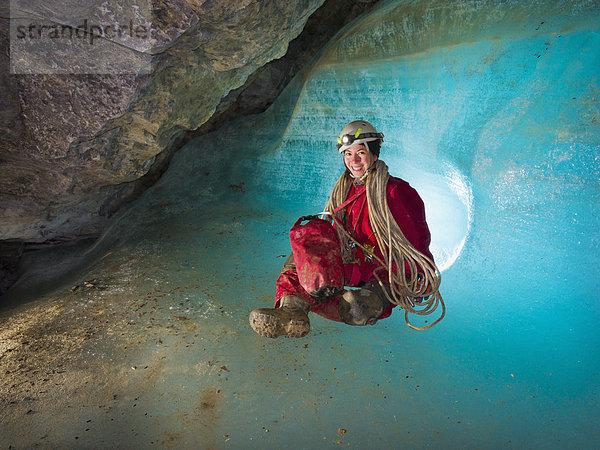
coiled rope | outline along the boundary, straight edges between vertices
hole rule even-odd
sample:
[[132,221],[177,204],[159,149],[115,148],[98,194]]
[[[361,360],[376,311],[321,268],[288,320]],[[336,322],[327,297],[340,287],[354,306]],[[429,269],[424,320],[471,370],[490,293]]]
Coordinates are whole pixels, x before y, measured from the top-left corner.
[[[442,320],[445,315],[445,305],[439,290],[441,275],[435,263],[428,257],[416,249],[406,238],[390,212],[387,200],[387,183],[390,177],[387,165],[378,159],[373,165],[365,183],[370,224],[383,258],[380,258],[352,237],[345,229],[343,222],[345,213],[344,209],[333,215],[335,208],[343,203],[347,196],[352,183],[350,176],[345,171],[337,181],[325,208],[326,212],[330,213],[335,222],[341,243],[347,243],[349,238],[367,254],[371,255],[380,265],[374,272],[374,276],[382,287],[388,286],[390,290],[384,288],[383,291],[390,302],[399,306],[405,310],[405,320],[408,326],[417,330],[424,330],[430,328]],[[425,326],[416,326],[410,323],[409,313],[425,316],[433,313],[441,304],[442,310],[440,317],[432,323]],[[344,263],[352,262],[353,258],[349,246],[342,244],[342,254]],[[392,270],[395,265],[396,273]],[[387,284],[383,281],[386,277]]]

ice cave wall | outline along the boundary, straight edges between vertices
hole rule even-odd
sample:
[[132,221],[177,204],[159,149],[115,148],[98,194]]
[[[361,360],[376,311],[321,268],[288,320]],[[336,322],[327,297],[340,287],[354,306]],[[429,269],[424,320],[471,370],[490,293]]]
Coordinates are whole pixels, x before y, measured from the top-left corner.
[[371,121],[386,134],[382,155],[394,175],[404,177],[423,194],[432,231],[434,251],[443,269],[451,266],[460,252],[493,281],[499,276],[521,280],[518,289],[544,288],[553,283],[571,283],[567,275],[586,274],[593,287],[596,279],[589,271],[598,245],[598,181],[599,177],[598,70],[600,59],[597,22],[600,14],[597,2],[512,2],[498,3],[430,2],[393,2],[382,3],[374,12],[343,30],[322,54],[319,60],[300,74],[267,113],[228,124],[219,131],[193,141],[179,155],[159,185],[167,186],[172,176],[180,180],[172,197],[174,210],[221,199],[237,185],[245,200],[282,208],[301,205],[313,211],[320,209],[343,166],[333,144],[343,124],[358,117]]

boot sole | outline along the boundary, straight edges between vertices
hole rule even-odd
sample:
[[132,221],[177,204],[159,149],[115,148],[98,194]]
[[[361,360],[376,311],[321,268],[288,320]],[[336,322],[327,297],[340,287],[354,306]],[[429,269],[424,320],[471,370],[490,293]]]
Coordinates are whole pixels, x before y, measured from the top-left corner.
[[269,338],[276,338],[282,336],[297,338],[303,337],[310,332],[310,322],[306,314],[296,313],[291,313],[288,311],[272,308],[264,308],[255,310],[250,313],[249,320],[252,329],[261,336]]

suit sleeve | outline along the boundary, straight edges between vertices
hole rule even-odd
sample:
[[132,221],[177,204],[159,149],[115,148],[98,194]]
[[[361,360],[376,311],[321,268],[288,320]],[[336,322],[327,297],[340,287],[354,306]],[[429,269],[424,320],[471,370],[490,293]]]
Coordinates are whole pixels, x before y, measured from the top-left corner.
[[426,220],[424,203],[415,189],[410,186],[407,182],[396,178],[390,178],[387,187],[387,199],[389,208],[396,222],[410,243],[418,250],[433,260],[433,257],[429,249],[431,238],[430,232]]

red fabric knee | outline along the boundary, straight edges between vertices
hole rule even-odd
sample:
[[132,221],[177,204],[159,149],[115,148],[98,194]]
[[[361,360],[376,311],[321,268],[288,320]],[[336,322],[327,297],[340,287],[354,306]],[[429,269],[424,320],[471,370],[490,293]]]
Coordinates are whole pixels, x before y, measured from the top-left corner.
[[340,316],[338,311],[338,307],[341,295],[337,295],[329,300],[313,304],[310,311],[332,321],[343,322]]
[[276,294],[275,307],[279,307],[279,300],[285,296],[294,296],[299,297],[311,304],[311,311],[327,319],[335,321],[343,322],[338,312],[339,296],[333,297],[332,299],[322,302],[317,302],[304,290],[300,284],[298,276],[295,270],[290,270],[281,273],[276,282]]
[[281,273],[276,282],[275,307],[279,307],[279,300],[285,296],[295,296],[304,299],[307,303],[312,304],[314,303],[314,299],[302,288],[297,274],[295,270],[289,270]]

